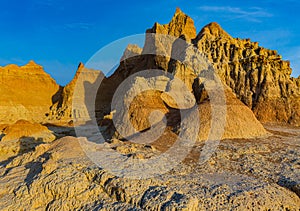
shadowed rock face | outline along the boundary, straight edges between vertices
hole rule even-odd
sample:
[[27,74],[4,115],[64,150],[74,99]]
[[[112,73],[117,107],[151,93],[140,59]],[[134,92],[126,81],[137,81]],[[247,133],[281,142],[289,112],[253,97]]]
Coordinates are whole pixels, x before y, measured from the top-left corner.
[[[73,118],[80,118],[86,120],[90,118],[89,109],[85,105],[86,101],[89,97],[91,89],[97,90],[99,88],[93,85],[96,80],[102,80],[103,76],[100,71],[96,71],[88,69],[84,67],[83,63],[80,63],[78,67],[75,75],[71,82],[64,87],[62,87],[61,91],[57,99],[53,104],[50,109],[49,115],[48,117],[48,121],[58,124],[72,123]],[[75,103],[79,100],[84,108],[73,108],[73,103]]]
[[[227,33],[216,23],[211,23],[204,27],[192,42],[198,49],[206,55],[208,59],[213,65],[216,71],[223,82],[228,85],[241,101],[247,105],[255,114],[258,119],[263,122],[276,122],[287,123],[299,126],[300,78],[292,78],[290,65],[288,61],[283,61],[276,51],[263,48],[259,46],[257,42],[252,42],[248,39],[243,40],[233,38]],[[187,81],[186,75],[193,74],[185,69],[188,69],[181,65],[175,65],[171,63],[172,69],[170,69],[170,62],[168,71],[178,73],[183,72]],[[185,51],[185,58],[193,55]],[[177,34],[173,32],[169,35]]]
[[[171,80],[166,77],[159,76],[155,78],[148,79],[136,77],[126,93],[127,99],[120,99],[123,104],[121,111],[116,111],[110,118],[114,118],[118,128],[117,131],[127,135],[123,138],[134,135],[134,131],[131,126],[137,131],[152,130],[151,125],[153,126],[164,121],[162,115],[165,115],[166,130],[170,130],[178,134],[181,128],[187,128],[188,132],[191,130],[190,140],[193,136],[193,129],[197,125],[192,125],[189,115],[185,115],[181,116],[180,111],[186,112],[196,104],[195,99],[192,93],[185,87],[181,87],[182,84],[175,80]],[[224,128],[224,134],[219,138],[224,139],[235,139],[259,137],[269,135],[259,121],[255,117],[252,111],[247,106],[237,99],[235,95],[227,88],[224,94],[225,104],[219,106],[226,106],[224,110],[219,111],[217,119],[220,119],[220,115],[225,117]],[[197,105],[199,114],[200,129],[199,131],[198,140],[204,141],[208,139],[208,135],[212,126],[212,121],[216,121],[213,116],[212,107],[212,102],[207,96]],[[162,91],[155,90],[147,91],[141,91],[141,87],[150,87],[154,81],[156,86],[161,88]],[[160,112],[161,115],[157,114],[153,116],[153,112]],[[153,118],[150,125],[149,118]],[[220,120],[217,124],[222,124]],[[218,106],[216,109],[220,110]],[[185,124],[181,125],[183,121]]]
[[[269,50],[259,46],[257,42],[252,42],[248,39],[243,40],[233,38],[216,23],[210,23],[202,29],[195,39],[191,41],[197,49],[205,54],[208,59],[213,65],[215,70],[218,74],[224,84],[228,85],[241,101],[247,105],[255,114],[258,119],[263,122],[274,122],[287,123],[295,125],[299,125],[300,98],[300,78],[292,78],[289,61],[283,61],[280,55],[274,50]],[[168,66],[168,71],[172,72],[183,80],[191,82],[195,76],[188,68],[173,61],[156,60],[157,63],[169,62],[169,65],[164,64],[160,64],[161,67]],[[173,30],[168,34],[175,36],[179,34],[184,37],[192,37],[189,33],[185,33],[181,28],[176,34]],[[166,34],[167,31],[160,30],[156,30],[158,23],[148,32],[154,32],[162,34]],[[183,61],[192,56],[188,51],[183,51]],[[167,46],[173,46],[172,50],[166,50],[166,52],[171,52],[174,48],[173,44],[168,44],[165,49],[170,48]],[[168,26],[176,20],[177,11],[170,24],[163,25]],[[161,49],[161,45],[154,45],[159,49]],[[189,25],[192,31],[193,26]],[[197,90],[192,91],[197,92]]]

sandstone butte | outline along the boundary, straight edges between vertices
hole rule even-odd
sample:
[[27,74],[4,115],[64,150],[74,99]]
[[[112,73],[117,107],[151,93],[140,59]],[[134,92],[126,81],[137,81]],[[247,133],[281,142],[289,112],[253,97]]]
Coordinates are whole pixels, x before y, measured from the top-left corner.
[[[178,8],[170,23],[163,25],[156,22],[152,28],[147,30],[146,41],[143,48],[133,45],[128,46],[115,73],[108,77],[86,68],[80,63],[74,78],[69,84],[64,87],[58,85],[40,66],[31,61],[24,66],[9,65],[0,69],[0,210],[214,210],[299,210],[300,204],[299,152],[300,98],[300,78],[292,78],[289,61],[283,61],[276,51],[266,49],[247,39],[237,39],[230,36],[216,23],[207,24],[197,35],[193,20]],[[80,139],[71,136],[75,136],[72,126],[73,119],[89,120],[90,110],[84,107],[74,110],[71,103],[84,97],[90,99],[89,93],[97,94],[95,103],[97,120],[108,139],[105,144],[128,159],[145,159],[157,156],[166,151],[176,141],[180,128],[180,122],[188,123],[179,114],[179,110],[187,110],[195,106],[200,116],[200,130],[194,147],[184,160],[168,173],[154,178],[135,180],[119,177],[93,163],[89,160],[80,144]],[[199,165],[198,159],[212,122],[212,97],[199,74],[211,66],[223,84],[226,111],[220,114],[226,118],[225,128],[220,145],[205,164]],[[133,127],[138,131],[157,130],[166,115],[166,129],[156,141],[150,144],[139,144],[124,140],[112,123],[115,117],[117,124],[128,118]],[[116,111],[111,109],[111,101],[118,86],[128,77],[145,69],[159,69],[167,72],[183,81],[184,86],[174,79],[158,76],[152,79],[141,77],[133,78],[131,86],[125,89],[128,98],[119,100],[125,109]],[[198,61],[192,62],[194,47],[200,52],[200,60],[204,54],[210,64],[205,64],[199,69],[195,68]],[[141,91],[143,86],[150,86],[154,84],[158,86],[160,90]],[[122,129],[130,136],[132,131],[126,124]],[[99,78],[104,80],[100,87],[94,86]],[[189,134],[193,133],[192,127],[183,125]],[[78,91],[74,97],[74,90],[79,83]],[[152,115],[154,111],[161,111],[156,115]],[[263,125],[260,123],[277,123]],[[133,96],[133,101],[128,101]]]

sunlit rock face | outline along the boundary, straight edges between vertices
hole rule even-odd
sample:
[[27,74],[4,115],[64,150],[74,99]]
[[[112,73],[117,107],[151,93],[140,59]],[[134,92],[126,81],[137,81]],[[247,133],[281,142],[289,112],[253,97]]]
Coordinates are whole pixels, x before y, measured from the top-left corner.
[[281,56],[276,51],[263,48],[256,42],[251,42],[250,39],[236,39],[227,34],[217,23],[211,23],[204,27],[198,35],[194,42],[200,51],[204,52],[212,63],[224,83],[228,85],[241,101],[251,108],[259,120],[263,122],[276,122],[287,123],[299,126],[300,96],[300,78],[291,78],[291,70],[289,61],[284,61]]
[[45,122],[47,118],[47,114],[56,97],[61,87],[53,80],[49,74],[45,73],[42,67],[31,60],[28,64],[20,67],[16,65],[9,65],[5,67],[0,67],[0,93],[1,97],[0,102],[0,123],[12,123],[20,119],[24,119],[37,122]]

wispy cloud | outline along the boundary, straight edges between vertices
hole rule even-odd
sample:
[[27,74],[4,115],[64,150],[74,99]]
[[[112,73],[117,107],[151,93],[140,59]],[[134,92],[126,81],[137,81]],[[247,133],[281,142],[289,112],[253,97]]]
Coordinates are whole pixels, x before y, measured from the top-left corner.
[[29,60],[27,61],[23,59],[17,58],[1,58],[0,56],[0,66],[4,66],[10,64],[24,65],[28,63],[29,61]]
[[261,22],[260,18],[272,17],[273,15],[270,13],[259,7],[252,7],[246,10],[239,7],[221,6],[202,6],[197,8],[200,10],[206,12],[223,13],[221,14],[227,17],[227,18],[234,19],[244,19],[248,21],[255,22]]
[[87,30],[93,27],[95,25],[91,23],[78,22],[76,23],[69,23],[65,24],[65,28],[70,29],[78,29]]

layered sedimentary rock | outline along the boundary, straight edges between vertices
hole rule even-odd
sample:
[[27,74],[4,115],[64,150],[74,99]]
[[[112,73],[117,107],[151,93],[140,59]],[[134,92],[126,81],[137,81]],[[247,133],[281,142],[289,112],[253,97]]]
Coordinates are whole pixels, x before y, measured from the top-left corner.
[[[157,23],[147,31],[145,46],[141,48],[132,44],[125,50],[120,65],[112,76],[103,79],[96,98],[96,112],[99,119],[110,113],[111,101],[116,89],[128,76],[145,69],[159,69],[170,73],[183,81],[195,96],[198,102],[198,87],[204,85],[195,83],[200,73],[194,63],[195,54],[203,54],[213,66],[223,83],[229,86],[238,98],[251,109],[259,120],[263,122],[271,122],[288,123],[299,126],[300,116],[300,99],[300,78],[290,78],[291,70],[288,61],[283,61],[276,51],[266,49],[259,46],[257,42],[252,42],[248,39],[243,40],[233,38],[216,23],[212,23],[204,27],[197,36],[193,20],[178,9],[169,24],[161,25]],[[87,117],[92,113],[89,111],[81,112],[85,109],[72,110],[73,95],[77,79],[84,69],[83,64],[79,65],[78,70],[73,80],[65,87],[58,86],[53,79],[43,71],[42,67],[32,62],[22,67],[11,65],[0,68],[1,89],[0,118],[2,123],[9,123],[21,119],[40,122],[57,122],[62,124],[69,122],[75,117]],[[98,77],[102,80],[103,76],[92,73],[88,73],[85,79],[87,86],[91,89],[99,89],[93,85]],[[83,90],[87,87],[81,87],[82,90],[75,93],[84,96]]]
[[183,35],[185,36],[185,38],[190,40],[196,37],[196,29],[194,25],[194,21],[188,16],[182,12],[178,7],[170,23],[162,25],[156,22],[152,29],[147,30],[147,33],[152,33],[169,35],[175,37],[179,37]]
[[[196,37],[195,28],[190,18],[178,9],[169,24],[161,25],[157,23],[150,29],[146,32],[155,34],[146,34],[146,40],[142,54],[156,54],[156,56],[148,57],[146,62],[142,60],[138,63],[143,63],[145,69],[156,68],[168,71],[185,82],[188,87],[192,87],[194,81],[198,76],[197,68],[192,60],[195,53],[202,53],[213,66],[214,70],[219,76],[223,83],[229,86],[239,99],[249,107],[255,114],[258,119],[263,122],[272,122],[287,123],[299,126],[300,78],[292,78],[289,61],[284,61],[276,51],[263,48],[256,42],[251,42],[250,39],[236,39],[232,37],[227,33],[216,23],[207,24]],[[195,94],[198,91],[193,88]],[[186,43],[181,41],[185,39]]]
[[[212,117],[211,106],[213,102],[208,95],[207,102],[203,102],[205,90],[205,83],[208,81],[216,81],[216,72],[210,62],[203,53],[192,44],[193,40],[196,36],[194,25],[190,18],[179,10],[177,10],[173,18],[169,24],[163,25],[155,24],[153,28],[146,32],[155,34],[147,34],[145,45],[142,51],[135,46],[134,49],[130,46],[126,49],[123,58],[125,58],[112,76],[103,80],[103,84],[98,91],[97,107],[102,115],[99,116],[100,119],[107,114],[114,112],[111,119],[114,120],[116,131],[125,137],[129,137],[135,133],[140,131],[149,130],[151,126],[157,124],[161,121],[166,121],[165,123],[171,130],[179,132],[180,124],[181,120],[180,115],[180,110],[190,109],[194,106],[199,106],[200,119],[196,122],[201,122],[198,140],[206,140],[211,127],[211,121]],[[268,134],[249,109],[232,94],[230,88],[224,88],[223,92],[224,98],[223,106],[226,110],[221,114],[217,114],[225,118],[223,125],[225,129],[223,136],[218,137],[223,139],[230,138],[247,138],[263,136]],[[221,81],[219,81],[219,86],[223,86]],[[118,103],[124,104],[118,108]],[[118,101],[112,101],[115,97]],[[194,127],[194,125],[190,125],[186,127]],[[119,89],[124,92],[118,93]],[[251,127],[248,126],[251,121]]]
[[37,122],[44,122],[51,106],[56,99],[60,89],[60,86],[51,78],[49,74],[45,73],[42,66],[38,65],[32,61],[27,64],[20,67],[16,65],[8,65],[5,67],[0,67],[0,93],[1,97],[0,102],[0,123],[12,123],[20,119],[24,119]]
[[[61,125],[71,123],[74,118],[85,118],[85,120],[90,119],[90,115],[85,101],[89,102],[89,94],[85,95],[85,92],[91,92],[98,89],[92,85],[95,81],[102,78],[100,72],[86,69],[82,63],[79,64],[78,69],[72,81],[64,87],[60,86],[44,71],[42,66],[38,65],[35,62],[31,61],[26,65],[20,67],[16,65],[9,65],[5,67],[0,67],[0,92],[1,96],[0,107],[0,124],[10,124],[21,119],[27,120],[32,122],[47,123],[51,123]],[[81,105],[82,108],[72,109],[74,103],[83,100],[83,102],[78,102],[77,105]],[[74,95],[75,88],[76,90]]]
[[252,109],[259,120],[265,122],[278,122],[299,125],[300,97],[300,78],[291,78],[291,70],[289,61],[284,61],[276,51],[263,48],[256,42],[251,42],[250,39],[234,39],[229,35],[216,23],[211,23],[204,27],[193,42],[199,50],[205,53],[219,75],[223,82],[227,84],[242,102]]
[[258,121],[252,111],[239,100],[236,97],[231,91],[225,89],[226,103],[224,112],[218,114],[218,116],[213,116],[211,103],[208,101],[204,101],[199,104],[200,124],[200,130],[199,139],[203,140],[207,140],[209,136],[209,133],[212,128],[212,121],[215,121],[219,124],[221,124],[220,120],[220,115],[225,116],[226,120],[224,126],[224,131],[221,137],[223,139],[247,139],[255,137],[261,137],[271,135],[264,128],[262,124]]
[[143,49],[142,54],[156,55],[152,58],[153,62],[148,61],[148,65],[143,68],[157,68],[167,70],[171,55],[173,46],[172,46],[176,38],[180,38],[188,41],[189,43],[196,35],[196,30],[194,25],[194,21],[188,16],[182,12],[178,7],[170,23],[162,25],[158,23],[155,23],[154,26],[146,31],[146,37],[145,44]]
[[[93,146],[89,151],[84,151],[85,138],[66,137],[56,140],[55,138],[75,133],[68,127],[61,128],[49,126],[55,133],[42,125],[22,120],[10,125],[0,125],[0,210],[175,210],[248,210],[252,209],[271,210],[299,210],[300,204],[299,140],[300,134],[298,128],[289,128],[268,126],[268,131],[276,135],[270,137],[251,110],[263,121],[274,121],[298,124],[297,95],[299,88],[299,79],[291,79],[289,64],[280,60],[274,52],[263,49],[256,44],[246,40],[233,39],[216,24],[211,24],[204,28],[197,37],[192,20],[178,9],[170,24],[162,25],[156,24],[151,32],[158,33],[147,39],[143,49],[130,45],[124,53],[120,65],[112,76],[106,78],[99,72],[87,69],[80,63],[74,79],[65,88],[54,85],[57,89],[46,113],[34,114],[34,117],[46,116],[48,122],[68,123],[72,119],[89,120],[96,112],[102,131],[110,133],[105,143]],[[149,158],[162,158],[138,170],[144,172],[156,172],[157,177],[152,177],[133,180],[116,174],[115,166],[123,166],[122,172],[130,172],[134,165],[124,165],[128,161],[139,161],[146,164]],[[199,158],[215,139],[205,142],[213,125],[213,121],[224,127],[220,142],[206,162],[199,164]],[[196,136],[199,141],[194,143],[182,160],[178,160],[178,155],[186,148],[182,144],[171,154],[168,150],[176,145],[179,135],[183,131]],[[31,62],[29,71],[21,81],[28,80],[26,84],[37,75],[45,76],[43,71],[34,74],[30,71],[42,69]],[[98,166],[87,157],[97,153],[109,155],[100,161],[103,165]],[[10,91],[3,95],[13,102],[20,102],[12,96],[13,84],[9,84]],[[167,167],[172,161],[179,162],[165,173],[163,166]],[[10,73],[10,69],[25,69],[14,66],[10,66],[0,70]],[[28,89],[29,96],[35,101],[32,90],[41,91],[34,89]],[[192,121],[199,122],[199,134],[195,133],[196,124]],[[82,129],[89,131],[89,124],[83,124]],[[43,103],[50,96],[41,94]],[[150,69],[159,69],[161,74],[156,74]],[[126,121],[131,124],[134,130],[127,128]],[[13,77],[18,78],[20,74],[13,71]],[[115,127],[123,130],[124,134],[119,134]],[[116,159],[115,154],[121,155],[121,160]],[[154,55],[142,55],[146,52],[154,53]],[[140,70],[150,70],[142,75]],[[0,79],[6,80],[8,73]],[[175,37],[165,39],[169,34]],[[143,143],[136,143],[139,137]],[[215,107],[218,112],[213,116]],[[167,157],[160,156],[169,152]],[[226,42],[231,44],[228,50]],[[111,167],[104,170],[102,166]],[[241,56],[246,62],[242,63]],[[4,92],[1,86],[0,93]],[[181,42],[181,38],[187,41]]]

